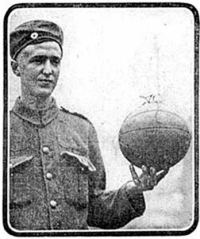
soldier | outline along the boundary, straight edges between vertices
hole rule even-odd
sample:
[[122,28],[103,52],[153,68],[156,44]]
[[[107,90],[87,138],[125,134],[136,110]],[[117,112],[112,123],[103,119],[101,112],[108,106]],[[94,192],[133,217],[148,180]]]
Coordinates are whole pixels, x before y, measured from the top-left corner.
[[106,180],[104,166],[100,151],[96,132],[91,122],[79,114],[71,113],[63,108],[58,108],[55,100],[51,95],[58,81],[63,50],[63,33],[61,28],[51,21],[35,20],[19,25],[10,35],[10,44],[11,64],[14,74],[21,78],[21,96],[17,98],[14,106],[10,113],[10,183],[9,197],[10,203],[9,212],[10,224],[12,228],[20,230],[49,230],[86,229],[90,226],[111,229],[122,227],[133,219],[142,215],[145,210],[143,191],[152,189],[166,173],[158,177],[153,167],[149,173],[144,165],[140,178],[133,172],[133,182],[126,183],[116,191],[105,192]]

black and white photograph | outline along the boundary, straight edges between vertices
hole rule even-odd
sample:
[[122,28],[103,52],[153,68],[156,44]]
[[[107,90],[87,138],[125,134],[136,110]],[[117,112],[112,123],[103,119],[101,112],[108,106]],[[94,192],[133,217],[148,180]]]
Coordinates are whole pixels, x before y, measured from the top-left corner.
[[189,3],[131,3],[22,3],[11,6],[4,15],[4,63],[3,182],[3,222],[6,233],[16,236],[144,236],[188,235],[196,229],[198,223],[199,165],[198,145],[199,45],[199,15],[197,9]]

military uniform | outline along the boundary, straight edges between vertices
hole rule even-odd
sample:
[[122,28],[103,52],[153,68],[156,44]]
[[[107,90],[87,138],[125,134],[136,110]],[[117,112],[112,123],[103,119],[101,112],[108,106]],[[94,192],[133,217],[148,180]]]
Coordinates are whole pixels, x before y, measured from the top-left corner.
[[[10,114],[10,184],[9,189],[10,209],[9,220],[12,227],[19,230],[49,230],[86,229],[90,226],[105,228],[118,228],[123,226],[131,220],[143,214],[145,207],[144,197],[142,193],[136,193],[125,184],[119,190],[111,192],[105,192],[106,183],[105,172],[95,129],[91,123],[83,117],[58,108],[54,99],[49,97],[52,101],[42,109],[31,108],[25,99],[18,98]],[[46,41],[54,41],[59,45],[62,54],[63,34],[62,29],[54,23],[48,21],[36,20],[24,23],[17,27],[10,35],[10,54],[13,60],[17,62],[17,57],[21,51],[29,45],[39,44]],[[39,65],[38,74],[44,74]],[[58,71],[55,65],[53,69]],[[36,75],[36,83],[38,75]]]
[[103,228],[118,228],[123,226],[136,217],[141,216],[145,209],[145,205],[143,194],[134,194],[133,190],[129,191],[125,183],[119,190],[109,192],[105,192],[106,180],[104,167],[95,130],[92,124],[86,119],[81,116],[66,111],[58,108],[54,99],[45,109],[41,110],[32,109],[18,98],[13,108],[10,113],[10,215],[10,223],[13,228],[20,230],[37,230],[60,229],[87,229],[88,225]]

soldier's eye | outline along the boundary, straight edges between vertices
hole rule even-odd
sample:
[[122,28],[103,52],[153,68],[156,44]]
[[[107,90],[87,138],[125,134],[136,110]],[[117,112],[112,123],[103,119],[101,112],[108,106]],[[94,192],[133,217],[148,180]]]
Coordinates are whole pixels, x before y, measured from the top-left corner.
[[34,63],[38,65],[42,64],[45,60],[46,58],[42,56],[39,56],[35,57],[31,59],[31,63]]
[[60,64],[61,59],[57,57],[52,57],[51,59],[51,63],[56,66]]

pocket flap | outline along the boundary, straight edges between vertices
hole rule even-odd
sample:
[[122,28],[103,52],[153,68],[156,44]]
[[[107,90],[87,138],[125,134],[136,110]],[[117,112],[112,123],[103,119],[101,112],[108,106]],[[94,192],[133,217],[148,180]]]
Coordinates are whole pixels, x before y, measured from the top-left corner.
[[30,161],[33,157],[32,155],[30,156],[22,155],[24,156],[11,157],[10,160],[10,165],[9,165],[11,169],[16,167],[26,162]]
[[92,172],[96,171],[96,169],[92,162],[91,162],[89,158],[73,153],[69,151],[66,151],[66,150],[62,152],[63,157],[65,154],[71,156],[71,157],[75,157],[83,166],[88,168],[88,170]]

